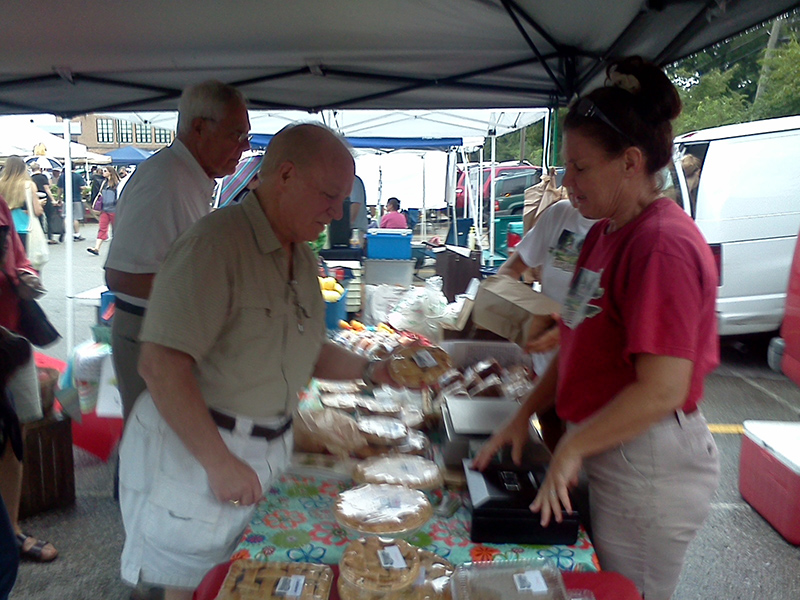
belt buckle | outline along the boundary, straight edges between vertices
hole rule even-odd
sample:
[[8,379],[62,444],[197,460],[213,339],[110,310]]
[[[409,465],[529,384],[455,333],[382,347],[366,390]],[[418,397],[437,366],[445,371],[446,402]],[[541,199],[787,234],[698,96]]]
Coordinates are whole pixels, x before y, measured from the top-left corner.
[[236,417],[234,425],[234,433],[238,435],[243,437],[247,437],[251,436],[253,428],[253,420],[243,417]]

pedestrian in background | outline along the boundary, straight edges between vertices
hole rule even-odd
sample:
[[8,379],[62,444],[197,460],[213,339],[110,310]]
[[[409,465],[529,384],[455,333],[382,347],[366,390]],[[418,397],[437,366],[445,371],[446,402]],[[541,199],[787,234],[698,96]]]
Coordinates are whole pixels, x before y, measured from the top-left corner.
[[0,194],[4,199],[10,210],[17,233],[22,241],[23,246],[27,248],[27,239],[31,226],[31,220],[36,219],[44,213],[41,201],[38,198],[36,185],[28,174],[27,167],[24,161],[19,156],[11,156],[7,160],[0,175]]
[[[72,184],[73,223],[73,237],[74,241],[83,241],[86,239],[81,234],[81,228],[85,218],[85,211],[82,200],[82,191],[86,184],[83,178],[77,170],[79,165],[73,163],[73,170],[71,174]],[[62,194],[63,202],[67,202],[66,196],[65,179],[63,171],[58,180],[58,186]]]
[[105,179],[105,184],[102,184],[98,193],[102,199],[100,208],[99,227],[95,246],[87,248],[87,252],[96,256],[98,255],[103,242],[107,240],[109,236],[109,228],[114,226],[118,196],[118,187],[120,180],[117,171],[112,167],[104,167],[101,172]]

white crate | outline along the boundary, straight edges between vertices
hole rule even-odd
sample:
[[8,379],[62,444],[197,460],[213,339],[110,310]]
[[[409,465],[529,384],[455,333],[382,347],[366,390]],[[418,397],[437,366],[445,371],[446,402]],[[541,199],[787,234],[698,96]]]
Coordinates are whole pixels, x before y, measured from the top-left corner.
[[393,259],[364,259],[363,279],[366,285],[379,285],[383,284],[404,286],[407,287],[413,285],[413,279],[415,260]]

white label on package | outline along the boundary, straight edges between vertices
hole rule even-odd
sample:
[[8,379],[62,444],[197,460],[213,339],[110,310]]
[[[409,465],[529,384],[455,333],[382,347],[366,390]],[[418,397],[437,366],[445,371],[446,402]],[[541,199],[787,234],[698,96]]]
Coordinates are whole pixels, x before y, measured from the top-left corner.
[[378,551],[379,560],[384,568],[391,569],[404,569],[408,567],[402,555],[398,546],[394,545],[392,546],[388,546]]
[[278,582],[275,591],[275,595],[291,598],[296,598],[301,596],[303,589],[305,580],[305,576],[301,575],[293,575],[289,577],[281,577]]
[[527,591],[534,593],[544,593],[548,591],[548,587],[541,572],[532,570],[524,573],[518,573],[513,575],[514,581],[518,591],[520,592]]
[[420,350],[414,354],[413,358],[417,365],[421,368],[430,368],[436,366],[437,364],[436,360],[431,353],[426,350]]
[[420,587],[425,584],[426,574],[426,569],[423,565],[420,568],[419,574],[413,585],[415,587]]

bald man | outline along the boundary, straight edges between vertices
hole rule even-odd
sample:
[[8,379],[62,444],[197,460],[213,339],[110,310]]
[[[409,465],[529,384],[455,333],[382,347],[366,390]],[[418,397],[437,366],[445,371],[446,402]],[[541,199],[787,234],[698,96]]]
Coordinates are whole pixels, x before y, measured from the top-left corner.
[[329,222],[342,216],[343,203],[353,187],[354,161],[346,145],[330,129],[303,123],[283,129],[272,140],[260,172],[261,184],[238,205],[219,210],[195,224],[177,241],[155,279],[141,336],[142,346],[139,370],[149,390],[136,402],[120,448],[120,498],[126,532],[121,571],[126,582],[165,586],[165,599],[188,598],[210,568],[227,559],[272,479],[285,470],[292,452],[291,420],[299,392],[312,376],[342,380],[364,378],[379,383],[392,383],[384,362],[371,362],[325,340],[324,304],[319,290],[315,257],[306,242],[315,240]]

